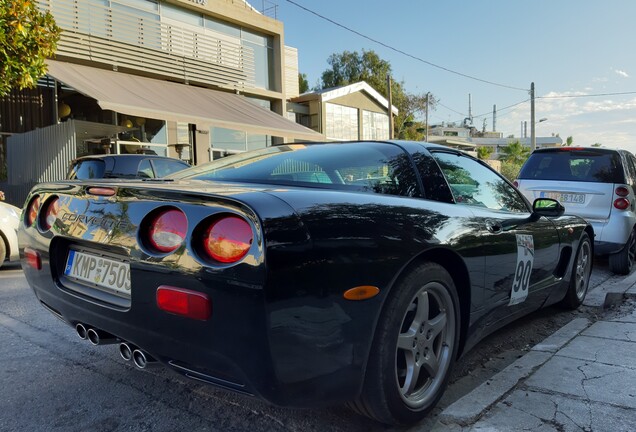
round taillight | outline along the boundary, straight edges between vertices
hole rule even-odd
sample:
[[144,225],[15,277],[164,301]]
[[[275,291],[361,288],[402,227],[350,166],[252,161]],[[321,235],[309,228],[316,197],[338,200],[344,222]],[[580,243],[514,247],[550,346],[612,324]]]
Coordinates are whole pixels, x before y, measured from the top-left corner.
[[26,216],[26,225],[30,227],[34,224],[37,219],[38,214],[40,205],[40,197],[36,195],[31,201],[27,209]]
[[43,211],[41,213],[40,226],[43,231],[48,231],[53,225],[57,217],[59,210],[59,198],[55,197],[47,201],[43,207]]
[[624,210],[628,208],[630,206],[630,202],[628,199],[624,198],[619,198],[614,201],[614,207],[620,210]]
[[173,252],[182,244],[186,237],[187,229],[187,219],[185,215],[182,211],[175,209],[168,209],[160,212],[153,217],[149,226],[148,237],[148,241],[151,247],[158,252],[165,253]]
[[615,194],[621,197],[625,197],[629,195],[629,190],[624,186],[620,186],[615,189]]
[[253,239],[253,233],[250,224],[245,220],[236,216],[226,216],[213,222],[206,231],[203,244],[205,252],[213,259],[222,263],[233,263],[238,261],[244,257],[250,249]]

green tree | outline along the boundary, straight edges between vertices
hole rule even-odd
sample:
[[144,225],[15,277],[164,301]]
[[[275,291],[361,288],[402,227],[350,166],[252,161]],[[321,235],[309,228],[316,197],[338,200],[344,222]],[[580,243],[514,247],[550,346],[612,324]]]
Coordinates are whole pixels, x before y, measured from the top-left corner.
[[[330,55],[327,61],[330,67],[322,73],[322,89],[348,85],[362,81],[366,82],[383,96],[388,98],[387,83],[387,76],[391,76],[392,71],[390,62],[382,59],[373,51],[362,50],[362,53],[346,51]],[[425,123],[418,119],[425,115],[428,101],[429,112],[434,110],[437,101],[435,97],[429,93],[418,94],[406,92],[404,82],[391,81],[392,104],[400,111],[394,122],[394,134],[396,138],[421,140],[424,136],[426,128]]]
[[307,75],[303,73],[299,73],[298,75],[299,89],[299,93],[304,93],[308,91],[309,89],[309,85],[307,77]]
[[480,146],[478,147],[477,148],[477,154],[478,158],[484,160],[489,159],[489,158],[495,150],[491,147],[485,146]]
[[569,147],[570,146],[572,146],[573,142],[573,138],[572,136],[568,136],[566,139],[566,141],[565,145]]
[[593,144],[592,143],[592,147],[602,147],[602,143],[597,142]]
[[506,162],[518,165],[522,165],[529,156],[530,152],[530,148],[523,146],[519,141],[515,141],[510,143],[506,146],[501,149],[501,155],[499,159]]
[[50,12],[41,13],[37,8],[34,2],[27,0],[0,0],[0,97],[5,95],[14,87],[19,89],[35,87],[38,78],[46,73],[45,59],[54,55],[61,31],[56,25]]
[[517,178],[521,168],[522,164],[508,161],[503,161],[501,167],[500,171],[502,175],[512,182]]

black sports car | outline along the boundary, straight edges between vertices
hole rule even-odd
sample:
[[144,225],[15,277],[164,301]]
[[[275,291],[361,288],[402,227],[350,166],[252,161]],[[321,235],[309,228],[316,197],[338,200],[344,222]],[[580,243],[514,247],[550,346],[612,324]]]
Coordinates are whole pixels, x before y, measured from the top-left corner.
[[138,181],[95,180],[39,184],[28,196],[19,234],[24,272],[42,305],[77,330],[78,335],[96,345],[118,342],[121,355],[141,369],[157,361],[188,377],[285,406],[313,406],[346,402],[357,411],[384,423],[414,423],[424,416],[442,396],[455,359],[491,331],[533,310],[556,303],[575,309],[586,296],[592,265],[593,229],[580,217],[563,215],[563,207],[555,200],[539,199],[532,205],[506,180],[482,162],[454,149],[422,143],[394,141],[278,146],[229,157],[177,173],[173,178]]

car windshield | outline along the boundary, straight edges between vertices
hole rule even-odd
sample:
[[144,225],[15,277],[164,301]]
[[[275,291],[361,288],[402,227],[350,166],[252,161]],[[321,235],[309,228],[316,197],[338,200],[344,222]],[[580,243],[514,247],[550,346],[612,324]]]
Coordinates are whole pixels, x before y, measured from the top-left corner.
[[524,165],[518,177],[520,179],[531,179],[610,183],[624,183],[624,177],[619,154],[614,151],[586,149],[569,151],[565,150],[545,152],[536,152],[532,154]]
[[389,194],[414,196],[416,192],[416,182],[409,178],[413,170],[408,157],[400,147],[392,144],[367,142],[363,144],[350,143],[313,145],[295,144],[270,147],[259,151],[243,153],[231,156],[173,174],[172,178],[178,179],[185,178],[239,182],[294,185],[338,189],[358,190]]

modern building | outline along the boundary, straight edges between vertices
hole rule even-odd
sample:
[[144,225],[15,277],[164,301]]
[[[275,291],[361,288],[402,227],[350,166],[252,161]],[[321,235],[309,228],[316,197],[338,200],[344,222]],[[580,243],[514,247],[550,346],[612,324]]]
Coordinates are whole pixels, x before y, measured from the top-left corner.
[[[478,131],[474,128],[438,125],[434,125],[429,130],[429,142],[440,144],[470,152],[476,152],[477,147],[488,147],[494,149],[490,159],[497,159],[502,148],[510,144],[518,141],[521,145],[531,147],[531,138],[527,137],[518,138],[516,137],[504,138],[501,132],[482,132]],[[557,147],[563,145],[563,140],[558,136],[551,136],[547,137],[536,137],[536,148],[553,147]]]
[[37,3],[41,9],[50,11],[62,32],[55,59],[48,61],[48,73],[34,90],[15,91],[0,101],[0,143],[7,170],[0,173],[0,188],[5,190],[9,200],[19,204],[33,183],[63,178],[72,158],[95,153],[153,153],[181,158],[199,164],[229,154],[286,142],[321,140],[322,135],[286,118],[286,100],[298,95],[298,56],[295,49],[284,45],[284,25],[276,19],[276,6],[268,1],[259,1],[260,11],[242,0],[42,0]]
[[[366,82],[359,82],[351,85],[305,93],[292,99],[288,107],[288,117],[303,125],[323,135],[329,140],[337,141],[356,140],[382,140],[389,139],[389,101]],[[398,114],[398,109],[392,106],[391,110],[394,116]]]

